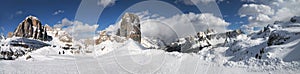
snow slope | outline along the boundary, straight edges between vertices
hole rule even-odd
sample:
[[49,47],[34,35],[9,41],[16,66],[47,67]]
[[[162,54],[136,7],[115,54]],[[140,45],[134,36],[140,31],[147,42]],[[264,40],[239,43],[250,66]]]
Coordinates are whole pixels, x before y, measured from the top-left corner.
[[[205,49],[198,53],[188,53],[168,52],[162,51],[164,50],[150,49],[146,50],[131,39],[119,47],[109,52],[104,53],[97,57],[92,56],[76,55],[59,55],[54,53],[56,52],[54,49],[46,47],[32,53],[33,60],[26,60],[4,61],[5,60],[0,61],[1,68],[0,69],[1,73],[7,74],[8,73],[16,73],[29,74],[36,73],[45,74],[49,73],[70,74],[100,74],[98,73],[105,74],[125,74],[134,73],[143,74],[147,73],[162,74],[160,73],[167,74],[220,74],[224,73],[237,74],[254,74],[264,74],[268,73],[275,74],[294,74],[299,73],[299,63],[297,62],[287,63],[280,61],[277,63],[268,62],[271,60],[265,60],[251,59],[246,62],[230,62],[226,61],[228,57],[225,57],[221,54],[226,51],[226,47],[213,48],[215,50]],[[271,65],[261,64],[261,63],[268,63]]]

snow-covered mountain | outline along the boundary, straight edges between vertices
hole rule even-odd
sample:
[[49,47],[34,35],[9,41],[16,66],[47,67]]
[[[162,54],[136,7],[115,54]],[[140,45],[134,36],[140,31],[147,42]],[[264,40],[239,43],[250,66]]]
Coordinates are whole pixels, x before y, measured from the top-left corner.
[[237,39],[239,36],[245,34],[240,30],[236,30],[223,33],[213,33],[213,30],[208,29],[206,32],[198,32],[197,35],[193,36],[185,37],[187,38],[181,38],[176,42],[175,42],[170,45],[166,45],[168,46],[164,49],[167,51],[175,51],[187,53],[192,52],[198,52],[204,48],[209,47],[222,47],[228,45],[228,43],[229,43]]
[[[225,56],[234,56],[228,60],[233,61],[246,60],[251,58],[255,58],[259,59],[268,58],[272,53],[266,52],[269,51],[274,51],[279,52],[274,49],[282,49],[289,48],[285,50],[290,51],[295,50],[295,47],[283,46],[284,45],[288,45],[292,44],[295,46],[300,45],[292,42],[297,42],[298,39],[300,39],[298,35],[299,35],[300,31],[297,30],[300,29],[299,18],[299,17],[294,16],[296,17],[292,17],[290,21],[277,21],[272,24],[270,24],[262,29],[261,31],[247,35],[240,30],[235,30],[223,33],[216,33],[211,29],[209,29],[205,32],[199,32],[193,36],[189,36],[185,38],[179,38],[177,41],[170,44],[167,44],[162,40],[158,38],[144,37],[142,37],[141,44],[144,47],[148,49],[156,49],[170,51],[170,52],[175,51],[187,53],[193,52],[198,53],[200,53],[202,49],[210,49],[212,50],[216,48],[223,47],[227,47],[226,52],[224,52]],[[297,57],[294,59],[288,59],[291,60],[298,60],[297,55],[293,55],[293,57]],[[104,33],[102,32],[101,36],[104,36]],[[287,53],[283,55],[288,55],[288,52],[285,52]],[[274,54],[278,54],[280,53],[276,53]],[[271,56],[274,57],[276,56]]]
[[21,22],[15,30],[14,32],[9,33],[8,38],[6,38],[3,36],[2,35],[0,39],[1,41],[0,45],[1,44],[0,48],[1,54],[0,58],[9,60],[16,59],[21,56],[27,55],[34,51],[38,50],[44,47],[50,47],[58,49],[60,49],[56,51],[58,52],[62,50],[75,49],[79,49],[84,46],[83,44],[77,41],[73,41],[72,38],[67,32],[57,28],[55,29],[54,29],[48,25],[42,25],[40,20],[36,17],[32,16],[29,16]]
[[299,46],[300,34],[300,23],[297,21],[300,21],[299,17],[292,17],[290,21],[282,22],[275,22],[274,24],[270,24],[266,27],[257,33],[252,33],[254,34],[249,35],[247,39],[244,39],[233,42],[233,43],[226,52],[227,52],[226,56],[235,56],[229,60],[235,61],[246,60],[247,60],[254,57],[254,58],[261,59],[278,59],[278,58],[284,61],[299,61],[300,59],[299,54],[293,54],[299,52],[298,50],[300,45]]
[[[170,55],[175,56],[181,58],[192,58],[190,57],[182,57],[190,54],[195,53],[197,57],[204,58],[201,60],[212,62],[209,64],[216,63],[220,66],[224,67],[237,68],[242,68],[252,70],[250,71],[263,72],[261,73],[267,72],[282,71],[280,73],[295,73],[299,72],[300,68],[299,57],[298,50],[300,45],[299,43],[300,37],[299,39],[300,28],[299,17],[294,17],[289,21],[277,21],[272,24],[270,24],[260,31],[248,35],[244,33],[240,30],[229,31],[224,33],[216,33],[211,30],[206,31],[208,32],[200,32],[197,34],[184,38],[179,38],[178,41],[174,42],[169,45],[162,40],[158,38],[142,37],[141,44],[134,44],[139,46],[138,50],[143,51],[148,50],[148,53],[155,54],[158,50],[171,51],[169,52],[164,52]],[[107,41],[99,44],[106,50],[102,53],[108,54],[104,56],[106,56],[112,53],[116,53],[121,52],[120,48],[130,48],[129,52],[132,52],[131,46],[122,46],[126,44],[127,40],[125,40],[125,43],[118,44],[113,41]],[[248,73],[249,71],[244,72],[238,71],[232,71],[235,72]],[[118,45],[111,48],[110,46],[112,45]],[[100,50],[96,53],[101,54]],[[193,60],[191,59],[184,59],[187,60]],[[154,50],[155,52],[149,52]],[[117,55],[124,54],[121,53]],[[184,53],[177,53],[182,52]]]

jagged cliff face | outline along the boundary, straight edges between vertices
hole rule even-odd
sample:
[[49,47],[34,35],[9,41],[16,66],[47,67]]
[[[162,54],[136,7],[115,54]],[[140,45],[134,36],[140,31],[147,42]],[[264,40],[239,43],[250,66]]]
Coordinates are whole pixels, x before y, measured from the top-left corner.
[[119,30],[120,36],[122,36],[128,38],[130,38],[140,43],[141,41],[141,37],[140,22],[139,17],[136,15],[128,13],[125,13],[122,18],[121,24],[120,27],[120,32]]
[[208,31],[202,32],[198,32],[197,35],[185,37],[186,38],[180,38],[177,42],[173,42],[171,45],[167,45],[167,47],[163,50],[170,51],[175,51],[187,53],[192,52],[197,52],[201,50],[206,47],[215,46],[226,46],[229,41],[234,39],[238,36],[244,34],[241,30],[227,31],[229,32],[221,33],[213,33],[213,30],[211,29],[206,30]]
[[21,22],[14,32],[12,36],[19,37],[32,38],[41,40],[46,41],[51,41],[52,39],[52,37],[47,35],[47,28],[43,26],[42,25],[41,23],[36,17],[32,16],[28,16],[25,20]]

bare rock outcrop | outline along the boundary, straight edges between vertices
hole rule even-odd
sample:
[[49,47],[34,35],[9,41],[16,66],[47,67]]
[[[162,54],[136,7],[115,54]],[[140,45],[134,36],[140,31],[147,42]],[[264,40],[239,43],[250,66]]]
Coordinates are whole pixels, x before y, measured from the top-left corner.
[[300,23],[300,16],[295,16],[291,18],[290,21],[290,22],[295,23]]
[[106,31],[102,31],[101,30],[100,35],[98,39],[97,38],[95,42],[97,43],[95,44],[99,44],[107,40],[110,40],[110,36],[108,35],[107,35]]

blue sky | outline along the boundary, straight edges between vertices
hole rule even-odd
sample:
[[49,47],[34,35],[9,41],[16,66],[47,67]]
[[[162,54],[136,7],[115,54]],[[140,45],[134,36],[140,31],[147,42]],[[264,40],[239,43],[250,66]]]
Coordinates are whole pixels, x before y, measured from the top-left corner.
[[[70,20],[74,20],[76,13],[77,10],[80,4],[81,0],[2,0],[0,4],[0,26],[4,28],[4,30],[0,30],[1,31],[0,33],[4,33],[6,36],[7,32],[12,32],[18,25],[18,24],[28,16],[31,15],[38,17],[42,22],[42,24],[47,24],[51,26],[52,26],[58,23],[64,18],[66,18]],[[125,10],[132,5],[139,2],[142,2],[143,0],[118,0],[112,5],[110,5],[104,9],[99,19],[97,24],[101,25],[99,26],[97,30],[101,30],[106,28],[107,27],[112,24],[114,24],[117,19],[122,13]],[[230,23],[230,24],[227,29],[237,29],[242,25],[247,23],[247,18],[242,18],[237,14],[239,9],[245,2],[244,2],[237,0],[224,0],[226,1],[218,2],[218,5],[225,21]],[[182,2],[175,2],[175,0],[161,0],[163,1],[171,4],[175,6],[180,9],[183,13],[187,13],[191,12],[196,13],[202,13],[196,7],[196,6],[191,5],[187,5]]]

